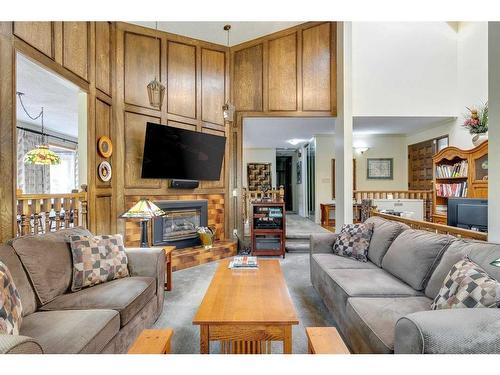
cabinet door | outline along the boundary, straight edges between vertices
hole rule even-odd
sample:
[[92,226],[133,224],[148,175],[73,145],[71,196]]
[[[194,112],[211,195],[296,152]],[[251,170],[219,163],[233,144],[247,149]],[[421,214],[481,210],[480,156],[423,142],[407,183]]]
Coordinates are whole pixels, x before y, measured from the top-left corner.
[[202,115],[202,120],[208,122],[224,126],[223,112],[222,108],[225,102],[225,56],[224,52],[202,48],[201,57],[201,77]]
[[274,111],[297,111],[297,42],[296,33],[269,41],[269,58],[268,62],[269,86],[269,110]]
[[89,50],[89,22],[63,22],[63,66],[85,80],[88,80]]
[[255,46],[234,52],[234,85],[233,89],[234,99],[234,103],[238,111],[263,111],[263,45],[260,44]]
[[53,26],[52,22],[14,22],[14,34],[21,39],[38,50],[51,58],[54,58],[53,45]]
[[111,24],[108,22],[95,22],[95,42],[96,64],[95,68],[96,72],[96,87],[103,92],[111,96]]
[[303,30],[302,35],[302,74],[303,96],[303,111],[331,111],[331,27],[330,23],[325,23]]

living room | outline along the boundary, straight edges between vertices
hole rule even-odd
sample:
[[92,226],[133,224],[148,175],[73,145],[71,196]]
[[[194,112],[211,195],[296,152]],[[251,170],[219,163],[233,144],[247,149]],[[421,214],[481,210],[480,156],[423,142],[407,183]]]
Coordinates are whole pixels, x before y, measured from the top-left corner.
[[[15,5],[0,23],[0,194],[2,198],[0,227],[0,354],[164,354],[153,361],[175,361],[183,367],[206,363],[252,363],[263,354],[311,354],[307,356],[270,356],[272,361],[293,371],[320,365],[312,354],[327,354],[331,364],[351,354],[500,354],[496,327],[500,321],[500,219],[499,130],[494,125],[500,118],[500,46],[500,27],[493,9],[486,16],[460,3],[454,13],[438,5],[431,17],[421,5],[413,20],[398,6],[392,15],[339,3],[340,15],[330,8],[284,10],[268,3],[265,18],[256,7],[248,15],[234,3],[228,7],[185,3],[166,18],[131,5],[75,17],[69,12],[25,14]],[[100,356],[97,363],[109,366],[115,357]],[[122,356],[132,361],[146,362],[143,356]],[[144,3],[165,10],[165,4]],[[231,354],[226,356],[202,356],[198,354]]]

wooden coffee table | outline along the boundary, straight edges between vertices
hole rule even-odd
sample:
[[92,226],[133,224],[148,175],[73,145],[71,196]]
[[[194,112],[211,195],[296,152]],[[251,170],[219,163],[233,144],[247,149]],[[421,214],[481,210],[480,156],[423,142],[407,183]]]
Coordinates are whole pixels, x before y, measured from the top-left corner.
[[342,338],[335,327],[306,327],[306,333],[308,340],[308,350],[309,354],[348,354],[350,353]]
[[228,269],[230,258],[221,261],[192,323],[200,326],[200,353],[208,354],[210,350],[210,341],[220,341],[222,353],[247,354],[258,354],[271,353],[271,341],[282,341],[284,354],[292,354],[292,325],[298,325],[298,319],[281,270],[279,260],[271,259],[259,259],[259,269]]

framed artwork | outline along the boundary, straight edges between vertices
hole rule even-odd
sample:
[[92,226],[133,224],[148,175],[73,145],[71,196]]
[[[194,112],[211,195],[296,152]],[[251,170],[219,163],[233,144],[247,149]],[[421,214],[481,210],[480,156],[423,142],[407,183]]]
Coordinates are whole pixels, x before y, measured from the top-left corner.
[[104,161],[100,163],[98,167],[98,174],[100,179],[104,182],[106,182],[110,180],[112,175],[112,169],[110,163],[106,161]]
[[247,180],[249,190],[260,190],[264,186],[272,187],[271,163],[247,163]]
[[302,161],[300,160],[298,161],[297,162],[297,184],[302,184]]
[[113,150],[112,143],[109,137],[105,136],[101,136],[98,141],[98,150],[100,155],[105,158],[109,158],[112,154]]
[[367,158],[367,179],[380,179],[393,180],[393,158]]

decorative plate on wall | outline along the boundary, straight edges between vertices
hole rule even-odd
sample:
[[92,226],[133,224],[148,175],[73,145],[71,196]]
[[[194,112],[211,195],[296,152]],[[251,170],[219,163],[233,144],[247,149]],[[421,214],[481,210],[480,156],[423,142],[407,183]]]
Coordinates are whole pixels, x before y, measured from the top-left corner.
[[110,138],[106,136],[101,136],[98,141],[98,151],[101,156],[105,158],[107,158],[111,156],[113,151],[113,148],[112,143]]
[[103,182],[107,182],[111,179],[112,173],[112,169],[110,163],[106,161],[104,161],[99,164],[98,169],[98,173],[99,177]]

